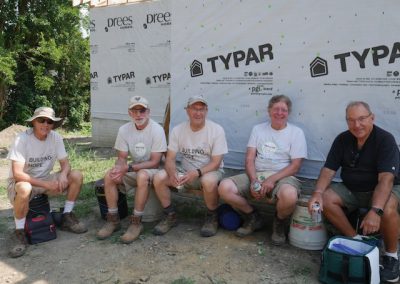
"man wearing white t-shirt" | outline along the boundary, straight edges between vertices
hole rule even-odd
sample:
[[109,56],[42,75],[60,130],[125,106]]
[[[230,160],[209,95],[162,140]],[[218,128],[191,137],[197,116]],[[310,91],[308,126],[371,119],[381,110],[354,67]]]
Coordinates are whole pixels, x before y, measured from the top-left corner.
[[218,191],[223,200],[242,212],[246,216],[244,224],[236,231],[236,235],[243,237],[262,227],[263,221],[255,209],[248,203],[247,198],[253,198],[259,200],[264,200],[269,203],[276,204],[276,213],[273,226],[272,243],[276,245],[282,245],[286,240],[284,229],[289,218],[294,211],[300,190],[300,183],[294,176],[300,168],[302,161],[307,155],[307,148],[304,134],[301,129],[287,122],[292,104],[289,98],[283,95],[271,97],[268,107],[270,121],[254,126],[247,147],[245,167],[247,173],[224,179],[219,186]]
[[[121,242],[128,244],[137,239],[144,228],[141,221],[144,210],[149,194],[149,187],[151,186],[153,177],[158,170],[162,156],[166,151],[167,147],[165,135],[163,128],[157,123],[150,118],[150,110],[148,102],[144,97],[138,96],[134,96],[130,100],[128,113],[132,121],[122,125],[119,129],[114,148],[117,150],[117,160],[114,167],[106,173],[104,180],[104,189],[108,208],[108,212],[106,218],[107,222],[97,233],[98,239],[105,239],[121,228],[118,212],[118,190],[126,191],[133,187],[136,187],[133,213],[130,220],[130,224],[127,230],[120,238]],[[128,164],[127,160],[130,154],[132,162]],[[122,188],[117,187],[121,184],[126,186]]]
[[[66,193],[67,196],[62,217],[61,229],[77,233],[85,233],[87,229],[75,216],[72,211],[81,189],[83,177],[79,171],[71,169],[65,149],[62,137],[53,130],[61,124],[61,118],[56,117],[53,109],[49,107],[41,107],[36,109],[33,116],[26,121],[33,126],[18,135],[11,148],[8,157],[11,162],[11,169],[7,189],[9,199],[13,206],[16,229],[14,237],[14,244],[10,249],[9,254],[12,258],[21,256],[25,253],[27,246],[24,229],[26,218],[29,208],[29,202],[34,196],[39,194],[56,195]],[[60,165],[60,171],[55,173],[51,173],[57,160]]]
[[[172,129],[170,136],[165,166],[165,170],[158,172],[154,178],[154,186],[158,197],[164,209],[164,218],[154,229],[153,234],[160,235],[167,233],[174,226],[176,226],[176,213],[171,201],[170,187],[179,187],[199,189],[203,190],[203,195],[207,209],[206,220],[200,231],[201,236],[206,237],[212,236],[216,234],[218,227],[218,220],[216,211],[218,204],[218,191],[217,193],[218,182],[222,179],[223,155],[228,152],[224,129],[221,126],[211,121],[206,119],[208,108],[207,101],[201,96],[194,96],[188,99],[186,110],[189,120],[178,125]],[[181,168],[177,170],[176,161],[177,155],[181,155]]]

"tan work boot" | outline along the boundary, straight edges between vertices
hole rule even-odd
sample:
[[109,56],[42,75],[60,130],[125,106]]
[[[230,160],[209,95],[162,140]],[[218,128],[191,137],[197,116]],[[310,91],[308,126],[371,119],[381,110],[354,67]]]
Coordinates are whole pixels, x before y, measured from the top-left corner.
[[273,222],[273,232],[271,238],[272,244],[278,246],[284,244],[286,241],[285,229],[286,219],[285,220],[281,220],[275,215]]
[[22,256],[26,252],[27,248],[27,243],[25,235],[24,229],[16,229],[12,237],[12,246],[9,251],[9,256],[13,258],[16,258]]
[[240,237],[244,237],[249,235],[255,231],[260,229],[264,226],[264,222],[262,218],[256,210],[254,209],[253,213],[247,214],[245,216],[245,221],[243,225],[235,231],[236,236]]
[[96,235],[98,239],[102,240],[107,238],[111,236],[113,232],[120,230],[121,226],[120,223],[120,219],[118,213],[115,214],[107,213],[106,218],[106,222],[103,226],[97,233]]
[[153,230],[153,234],[158,235],[162,235],[166,233],[173,227],[177,225],[177,220],[175,211],[166,215],[165,214],[163,218],[156,226]]
[[130,224],[126,232],[122,235],[120,239],[122,243],[129,244],[138,238],[140,234],[144,229],[144,228],[141,221],[141,216],[139,216],[131,215],[130,220]]
[[203,237],[209,237],[213,236],[217,233],[218,227],[218,213],[216,212],[207,212],[205,222],[200,231],[200,235]]
[[88,231],[87,230],[86,226],[77,219],[77,218],[72,211],[68,213],[63,213],[62,217],[62,221],[60,229],[78,234],[84,233]]

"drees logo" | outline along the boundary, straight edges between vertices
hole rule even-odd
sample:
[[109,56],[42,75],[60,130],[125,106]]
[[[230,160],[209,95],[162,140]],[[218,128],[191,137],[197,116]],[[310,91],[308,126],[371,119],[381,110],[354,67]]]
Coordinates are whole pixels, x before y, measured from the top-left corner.
[[92,33],[96,31],[96,25],[95,20],[90,20],[89,25],[89,29],[91,33],[92,31]]
[[143,28],[146,29],[148,28],[148,25],[153,24],[159,24],[163,26],[170,25],[171,25],[171,13],[169,12],[165,12],[163,13],[157,13],[147,14],[146,17],[146,21],[143,25]]
[[131,72],[123,73],[118,75],[114,75],[107,78],[107,83],[109,84],[118,83],[134,79],[135,78],[135,74],[134,71],[129,71]]
[[[207,58],[207,60],[210,64],[211,71],[215,73],[219,70],[223,69],[228,70],[233,67],[238,69],[242,65],[258,64],[265,61],[265,59],[273,60],[272,45],[268,43],[260,45],[255,49],[251,47],[246,50],[240,50],[228,53],[227,55],[219,55]],[[190,67],[191,77],[195,77],[203,75],[204,72],[203,65],[200,61],[194,60]]]
[[123,17],[108,18],[107,21],[107,26],[105,27],[105,31],[108,32],[111,28],[128,29],[132,29],[133,27],[133,21],[132,16],[125,16]]

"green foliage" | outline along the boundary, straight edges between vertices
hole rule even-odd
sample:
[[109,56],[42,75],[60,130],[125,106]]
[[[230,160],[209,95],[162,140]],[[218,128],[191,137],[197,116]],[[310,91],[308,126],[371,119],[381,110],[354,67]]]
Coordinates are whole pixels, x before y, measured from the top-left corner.
[[[5,127],[12,123],[21,123],[39,106],[52,106],[59,116],[66,118],[64,126],[69,129],[80,129],[83,122],[89,120],[90,94],[90,88],[89,39],[83,38],[80,30],[82,21],[78,8],[72,7],[70,0],[28,0],[22,1],[11,0],[0,2],[0,120],[0,127]],[[87,19],[82,22],[86,23]]]

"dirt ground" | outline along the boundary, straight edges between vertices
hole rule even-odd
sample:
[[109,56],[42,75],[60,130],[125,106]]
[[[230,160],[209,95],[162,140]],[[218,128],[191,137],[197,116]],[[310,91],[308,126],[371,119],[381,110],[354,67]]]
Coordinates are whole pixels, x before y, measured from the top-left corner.
[[[57,239],[43,243],[29,246],[27,253],[18,259],[12,259],[7,256],[9,236],[14,228],[12,209],[8,201],[3,198],[0,203],[0,283],[166,283],[305,283],[309,284],[318,283],[317,279],[320,257],[320,252],[300,249],[287,244],[280,247],[273,246],[270,241],[271,227],[271,219],[267,220],[269,224],[262,230],[242,239],[238,238],[230,231],[219,229],[218,234],[210,238],[203,238],[198,235],[203,221],[201,218],[180,218],[180,224],[164,236],[155,236],[150,232],[155,223],[146,223],[144,232],[138,240],[129,245],[120,244],[118,239],[122,232],[116,233],[108,240],[100,241],[96,239],[95,234],[102,224],[98,206],[93,206],[91,214],[83,220],[90,230],[81,236],[57,230]],[[0,161],[0,179],[4,182],[8,172],[8,164],[4,157],[8,146],[3,146]],[[127,217],[123,222],[123,231],[128,225]],[[0,140],[2,144],[6,142],[0,132]]]

